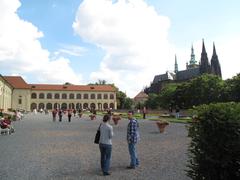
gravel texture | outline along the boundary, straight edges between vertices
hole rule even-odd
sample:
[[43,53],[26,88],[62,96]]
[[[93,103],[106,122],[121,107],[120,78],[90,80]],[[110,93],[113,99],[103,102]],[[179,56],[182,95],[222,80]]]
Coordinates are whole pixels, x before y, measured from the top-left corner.
[[0,135],[0,180],[53,180],[57,179],[61,180],[96,179],[147,180],[189,180],[185,172],[187,160],[187,146],[189,142],[186,128],[184,124],[170,124],[166,129],[164,133],[160,134],[154,121],[139,120],[140,126],[140,133],[141,139],[137,146],[140,163],[140,166],[134,170],[129,170],[125,168],[129,165],[129,157],[126,139],[126,133],[128,120],[121,120],[118,125],[113,125],[114,132],[112,158],[110,171],[111,175],[106,177],[102,176],[100,169],[100,154],[98,145],[93,143],[95,134],[102,117],[97,117],[97,119],[92,121],[86,115],[81,118],[73,117],[72,122],[67,122],[67,117],[63,116],[63,122],[52,122],[51,115],[37,114],[27,114],[22,121],[14,122],[16,132],[10,135]]

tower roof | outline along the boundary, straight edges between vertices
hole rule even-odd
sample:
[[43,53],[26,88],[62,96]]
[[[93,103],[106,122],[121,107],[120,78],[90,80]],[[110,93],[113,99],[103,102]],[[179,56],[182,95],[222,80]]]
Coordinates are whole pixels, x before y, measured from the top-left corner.
[[195,56],[194,51],[193,45],[192,44],[191,51],[191,58],[189,64],[192,65],[196,64]]
[[201,59],[200,64],[200,73],[202,74],[206,73],[210,73],[211,69],[210,71],[210,65],[208,60],[207,53],[205,47],[204,40],[203,38],[202,47]]
[[205,44],[204,43],[204,39],[202,39],[202,53],[206,53]]

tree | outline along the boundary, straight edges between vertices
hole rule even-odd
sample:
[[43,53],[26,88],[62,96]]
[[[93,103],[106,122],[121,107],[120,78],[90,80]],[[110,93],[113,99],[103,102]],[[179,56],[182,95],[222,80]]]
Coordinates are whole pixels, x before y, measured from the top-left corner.
[[240,102],[240,73],[238,74],[236,75],[238,76],[235,76],[231,79],[226,80],[226,93],[228,96],[227,95],[228,101],[231,101]]
[[131,109],[133,104],[133,100],[131,98],[127,97],[126,99],[125,97],[125,103],[124,101],[123,109]]
[[124,107],[125,100],[127,96],[126,95],[125,93],[121,91],[117,91],[116,95],[117,101],[117,108],[119,109],[123,109]]
[[191,81],[180,84],[176,89],[175,96],[175,103],[180,107],[185,108],[189,108],[196,105],[214,103],[223,101],[223,95],[225,84],[223,80],[217,76],[209,74],[205,74],[203,75],[191,80]]
[[146,106],[149,108],[153,109],[157,109],[159,106],[159,95],[154,93],[150,93],[147,101],[146,102]]
[[108,81],[104,80],[99,79],[98,82],[94,83],[97,85],[106,85],[108,83],[106,82]]
[[173,83],[166,85],[161,91],[159,95],[159,105],[164,108],[168,108],[171,105],[175,104],[174,99],[175,91],[176,93],[177,84]]

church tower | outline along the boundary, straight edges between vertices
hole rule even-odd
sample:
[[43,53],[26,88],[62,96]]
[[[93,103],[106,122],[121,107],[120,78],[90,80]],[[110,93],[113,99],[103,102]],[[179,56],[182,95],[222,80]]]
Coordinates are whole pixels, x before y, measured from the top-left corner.
[[218,76],[222,78],[221,67],[219,62],[218,57],[216,53],[215,45],[213,42],[213,54],[211,60],[211,73]]
[[178,67],[176,53],[175,55],[175,59],[174,72],[177,73],[178,71]]
[[200,73],[200,74],[209,73],[211,72],[211,68],[209,63],[206,51],[204,43],[204,41],[203,39],[202,50],[200,64],[200,69],[199,67]]
[[190,69],[198,67],[199,65],[198,66],[196,59],[195,61],[195,56],[193,46],[192,44],[191,53],[191,58],[188,65],[188,62],[187,65],[187,69]]

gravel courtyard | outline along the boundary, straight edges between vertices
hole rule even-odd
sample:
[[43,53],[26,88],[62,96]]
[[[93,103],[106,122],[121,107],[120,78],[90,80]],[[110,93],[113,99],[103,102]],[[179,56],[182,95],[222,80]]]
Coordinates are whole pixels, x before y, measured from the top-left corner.
[[138,153],[140,161],[140,167],[134,170],[129,170],[125,168],[129,165],[129,157],[126,140],[126,132],[128,120],[121,120],[117,126],[113,124],[114,132],[112,158],[110,171],[112,176],[103,177],[100,168],[100,155],[98,145],[93,143],[94,137],[101,120],[101,116],[92,122],[86,115],[80,119],[74,116],[71,123],[67,122],[67,117],[63,117],[63,122],[52,122],[51,115],[37,114],[27,114],[22,121],[14,122],[16,132],[11,135],[0,135],[0,180],[62,180],[95,179],[148,180],[189,180],[185,173],[187,157],[187,145],[189,141],[186,128],[184,124],[170,124],[167,128],[165,133],[160,134],[156,125],[153,121],[147,121],[139,120],[141,141],[138,145]]

